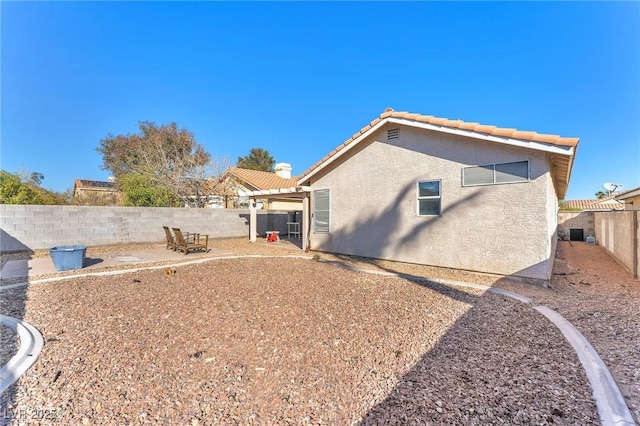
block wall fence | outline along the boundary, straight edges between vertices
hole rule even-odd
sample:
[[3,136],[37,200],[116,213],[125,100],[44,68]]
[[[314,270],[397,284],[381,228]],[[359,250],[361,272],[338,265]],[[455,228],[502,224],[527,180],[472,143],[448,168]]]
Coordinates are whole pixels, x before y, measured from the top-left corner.
[[560,211],[558,214],[558,228],[566,234],[568,235],[570,229],[574,228],[583,229],[584,231],[584,238],[590,236],[595,236],[595,225],[594,212],[590,211],[574,212],[566,212]]
[[590,235],[595,236],[596,242],[636,278],[640,272],[640,218],[637,211],[620,211],[600,212],[594,211],[572,212],[558,212],[558,229],[567,233],[573,228],[583,229],[585,238]]
[[595,224],[595,234],[597,242],[604,249],[631,273],[636,278],[638,279],[640,259],[640,225],[638,211],[635,210],[631,211],[594,212]]
[[[64,245],[82,245],[93,246],[117,244],[162,242],[165,238],[162,226],[177,227],[186,232],[197,232],[208,235],[212,238],[220,238],[249,237],[249,209],[204,209],[125,207],[14,205],[0,205],[0,252],[24,251],[49,248]],[[258,235],[264,235],[267,230],[280,231],[281,235],[286,234],[290,214],[286,211],[259,211],[257,217]]]

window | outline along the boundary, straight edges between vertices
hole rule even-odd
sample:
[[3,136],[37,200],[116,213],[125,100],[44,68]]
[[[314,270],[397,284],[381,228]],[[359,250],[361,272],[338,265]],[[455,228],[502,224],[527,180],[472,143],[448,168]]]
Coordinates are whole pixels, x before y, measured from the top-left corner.
[[321,190],[314,190],[313,193],[314,208],[313,213],[313,229],[315,233],[329,233],[330,217],[330,189],[323,189]]
[[440,215],[441,209],[441,183],[438,179],[434,181],[419,181],[417,184],[417,208],[418,216],[430,216],[434,215],[436,216]]
[[514,162],[468,167],[462,168],[462,176],[463,186],[487,185],[508,183],[525,182],[529,182],[529,160]]

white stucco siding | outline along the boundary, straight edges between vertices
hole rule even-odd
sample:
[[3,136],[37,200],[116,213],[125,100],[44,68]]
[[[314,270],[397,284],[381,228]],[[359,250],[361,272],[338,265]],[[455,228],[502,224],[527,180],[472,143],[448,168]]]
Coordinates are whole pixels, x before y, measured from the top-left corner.
[[[311,183],[312,189],[331,189],[331,221],[329,234],[311,234],[311,247],[317,250],[508,275],[547,279],[549,274],[550,237],[554,211],[550,212],[552,186],[545,154],[529,150],[406,127],[402,127],[399,140],[386,143],[386,128],[373,135],[355,151],[329,167]],[[531,182],[469,187],[462,187],[462,167],[489,164],[524,160],[530,161]],[[441,180],[441,216],[418,216],[416,185],[419,180]]]

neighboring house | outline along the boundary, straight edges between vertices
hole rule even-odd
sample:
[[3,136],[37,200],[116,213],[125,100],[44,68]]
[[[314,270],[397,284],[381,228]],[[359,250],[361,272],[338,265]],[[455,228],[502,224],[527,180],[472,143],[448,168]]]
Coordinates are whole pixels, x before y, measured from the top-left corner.
[[235,196],[233,204],[226,207],[244,208],[249,206],[249,196],[253,195],[256,200],[259,207],[270,210],[278,210],[297,211],[302,210],[302,201],[299,199],[292,199],[284,197],[279,194],[279,190],[283,188],[291,188],[297,186],[297,178],[291,176],[291,166],[287,163],[278,163],[275,167],[275,173],[233,167],[228,170],[222,181],[232,180],[234,185],[226,185],[232,188]]
[[215,179],[208,179],[204,181],[194,181],[186,185],[186,192],[181,195],[181,206],[188,208],[223,208],[224,197],[217,194],[217,184]]
[[110,178],[108,181],[102,181],[83,179],[76,179],[74,183],[73,194],[74,200],[77,204],[86,205],[118,205],[122,204],[122,194],[116,189],[115,180]]
[[314,250],[475,271],[547,281],[551,277],[556,245],[558,201],[566,195],[579,138],[568,138],[396,111],[388,109],[305,172],[298,180],[299,187],[309,187],[311,196],[311,227],[303,233]]
[[612,197],[606,197],[601,199],[571,200],[562,201],[559,205],[558,220],[558,232],[561,237],[565,237],[572,241],[585,241],[588,236],[595,236],[595,221],[594,212],[601,212],[619,210],[624,208],[623,204]]
[[624,210],[640,210],[640,187],[638,187],[621,193],[616,196],[615,199],[622,202]]
[[560,203],[560,210],[573,211],[603,211],[622,210],[624,209],[624,205],[613,197],[607,197],[600,199],[572,200],[565,200]]

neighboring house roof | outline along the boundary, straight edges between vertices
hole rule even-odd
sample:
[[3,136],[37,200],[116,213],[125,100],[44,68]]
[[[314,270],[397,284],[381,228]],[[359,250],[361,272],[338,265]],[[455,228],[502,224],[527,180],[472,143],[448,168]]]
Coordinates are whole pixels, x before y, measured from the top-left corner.
[[600,199],[572,200],[567,200],[563,201],[561,206],[563,209],[567,209],[589,211],[603,211],[620,210],[624,209],[623,204],[611,197]]
[[640,195],[640,187],[638,187],[633,189],[619,193],[615,197],[616,200],[623,200],[628,198],[635,197]]
[[309,180],[312,176],[356,145],[361,141],[387,123],[406,125],[420,128],[495,142],[548,152],[551,154],[552,164],[551,171],[558,198],[562,199],[566,193],[573,163],[579,139],[548,134],[542,134],[532,131],[522,131],[511,128],[501,128],[495,126],[463,121],[405,112],[398,112],[388,107],[381,115],[359,131],[302,174],[299,179],[300,185]]
[[194,185],[185,184],[184,194],[182,195],[191,197],[195,196],[195,188],[198,188],[199,196],[206,197],[210,195],[215,194],[215,190],[217,183],[215,179],[205,179],[203,180],[194,180]]
[[236,167],[232,167],[227,171],[232,175],[253,188],[248,188],[254,190],[264,190],[284,188],[296,187],[298,179],[295,176],[287,179],[279,176],[274,173],[240,168]]
[[82,179],[76,179],[74,183],[74,190],[80,190],[103,191],[112,192],[116,190],[115,186],[115,182],[109,181],[102,181]]

